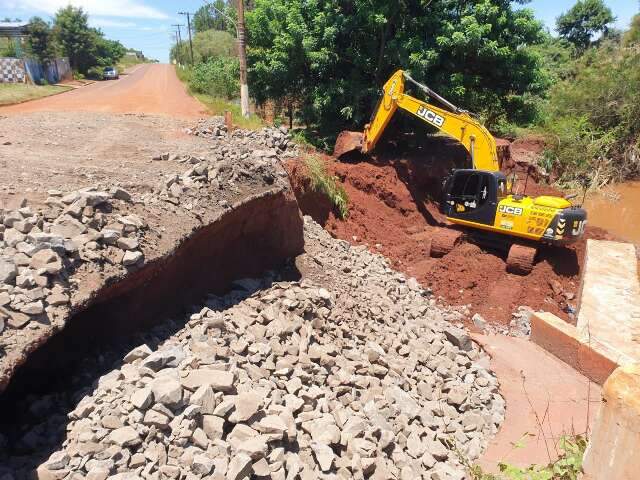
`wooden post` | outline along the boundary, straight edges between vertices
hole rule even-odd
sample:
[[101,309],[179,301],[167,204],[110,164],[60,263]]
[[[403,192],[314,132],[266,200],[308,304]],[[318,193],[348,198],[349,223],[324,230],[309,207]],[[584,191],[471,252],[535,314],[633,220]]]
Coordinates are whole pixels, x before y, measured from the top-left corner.
[[224,113],[224,117],[225,125],[227,129],[227,133],[231,133],[233,129],[233,123],[232,112],[230,111],[225,111]]

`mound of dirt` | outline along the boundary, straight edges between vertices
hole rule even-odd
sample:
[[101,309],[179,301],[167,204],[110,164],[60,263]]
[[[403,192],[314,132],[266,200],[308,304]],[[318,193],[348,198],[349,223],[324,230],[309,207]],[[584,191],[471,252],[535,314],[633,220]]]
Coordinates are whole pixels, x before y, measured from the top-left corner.
[[[329,156],[324,158],[328,170],[339,178],[349,197],[349,218],[345,221],[338,219],[326,200],[308,188],[300,171],[301,163],[294,160],[286,164],[301,210],[323,225],[332,235],[356,245],[367,245],[372,251],[383,254],[391,260],[394,267],[417,279],[425,287],[429,287],[450,305],[469,305],[469,317],[478,312],[490,323],[508,325],[519,305],[548,311],[570,321],[575,310],[585,245],[584,240],[566,249],[542,247],[532,273],[525,277],[507,273],[503,254],[484,250],[474,244],[464,243],[446,256],[438,259],[429,257],[430,243],[435,228],[442,225],[444,218],[438,211],[437,204],[441,188],[441,181],[448,167],[460,166],[460,150],[455,146],[439,139],[427,148],[415,154],[404,155],[396,150],[383,152],[377,157],[350,163],[338,162]],[[559,193],[548,186],[538,185],[530,178],[527,183],[526,194],[537,195]],[[585,238],[611,239],[604,230],[589,228]],[[516,189],[523,191],[526,174],[519,174]]]

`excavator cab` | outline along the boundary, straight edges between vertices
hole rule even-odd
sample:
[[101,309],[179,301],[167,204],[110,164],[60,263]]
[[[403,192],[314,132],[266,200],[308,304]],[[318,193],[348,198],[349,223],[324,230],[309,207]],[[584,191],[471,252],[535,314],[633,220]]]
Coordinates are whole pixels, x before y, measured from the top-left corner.
[[502,173],[471,169],[460,169],[455,171],[445,180],[443,196],[441,203],[441,210],[447,217],[487,225],[494,225],[498,202],[507,196],[507,177]]

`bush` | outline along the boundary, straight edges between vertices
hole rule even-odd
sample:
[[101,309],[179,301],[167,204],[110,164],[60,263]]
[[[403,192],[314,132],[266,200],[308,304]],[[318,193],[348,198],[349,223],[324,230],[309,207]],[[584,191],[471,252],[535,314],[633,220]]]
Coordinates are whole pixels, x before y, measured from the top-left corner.
[[86,74],[86,78],[94,80],[103,80],[104,78],[103,72],[104,68],[105,67],[101,67],[95,66],[97,67],[92,67],[88,69]]
[[313,156],[309,156],[305,158],[305,163],[310,181],[311,187],[314,191],[324,194],[335,208],[340,219],[346,219],[348,216],[348,197],[346,192],[340,184],[335,176],[330,175],[321,159]]
[[190,74],[189,85],[192,91],[225,98],[230,99],[238,97],[240,88],[239,83],[239,62],[237,58],[219,57],[221,58],[211,59],[205,63],[197,64]]
[[588,178],[592,187],[600,187],[611,181],[620,181],[640,175],[640,125],[637,120],[640,114],[640,46],[622,47],[612,41],[589,51],[577,61],[575,76],[557,84],[550,92],[542,127],[548,138],[549,148],[545,155],[546,166],[552,168],[562,182],[571,182],[581,177]]

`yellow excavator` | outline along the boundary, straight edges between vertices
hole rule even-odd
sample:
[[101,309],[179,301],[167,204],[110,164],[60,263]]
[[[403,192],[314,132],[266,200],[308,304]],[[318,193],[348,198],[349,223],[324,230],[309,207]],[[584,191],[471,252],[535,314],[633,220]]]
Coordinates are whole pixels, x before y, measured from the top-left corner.
[[[440,257],[450,252],[465,237],[482,245],[507,251],[507,271],[519,274],[528,274],[533,267],[538,248],[541,244],[564,245],[582,238],[586,224],[586,211],[570,202],[570,197],[540,196],[533,198],[523,194],[513,194],[511,182],[500,170],[495,139],[490,133],[470,112],[460,109],[426,86],[412,79],[408,73],[398,69],[384,85],[381,98],[370,123],[365,126],[364,132],[342,132],[337,140],[333,155],[339,158],[354,150],[367,154],[373,150],[397,109],[402,109],[460,142],[470,154],[471,168],[454,170],[445,180],[440,209],[450,224],[449,228],[440,229],[432,238],[431,256]],[[406,81],[412,84],[444,107],[439,107],[405,94]]]

